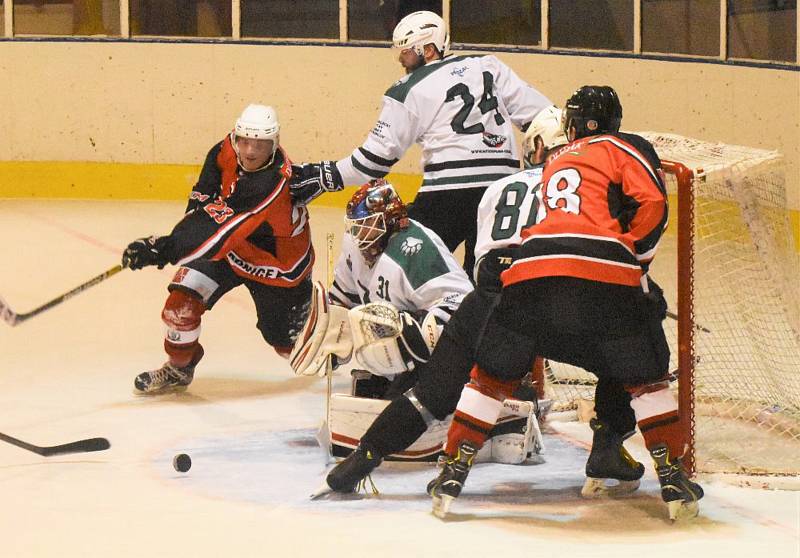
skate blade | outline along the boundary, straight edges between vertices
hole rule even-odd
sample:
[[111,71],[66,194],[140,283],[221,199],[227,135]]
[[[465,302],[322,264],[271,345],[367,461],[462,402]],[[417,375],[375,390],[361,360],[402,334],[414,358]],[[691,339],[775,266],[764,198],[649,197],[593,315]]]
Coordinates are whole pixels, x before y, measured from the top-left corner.
[[699,503],[696,501],[691,501],[687,502],[680,500],[676,500],[668,503],[668,507],[669,517],[672,522],[679,522],[693,519],[697,517],[699,513]]
[[432,511],[433,515],[441,519],[445,519],[452,503],[455,498],[451,496],[447,495],[442,495],[440,496],[434,496],[432,502]]
[[310,496],[310,500],[326,499],[330,495],[334,493],[334,492],[327,483],[327,481],[324,481],[321,486],[316,489]]
[[581,496],[586,499],[614,498],[627,495],[633,493],[638,489],[640,484],[639,480],[629,481],[618,481],[614,484],[607,484],[614,481],[613,479],[597,478],[587,478],[581,492]]
[[146,397],[165,395],[185,392],[188,388],[187,384],[182,386],[173,386],[165,388],[159,390],[149,391],[140,391],[134,387],[133,394],[137,396]]

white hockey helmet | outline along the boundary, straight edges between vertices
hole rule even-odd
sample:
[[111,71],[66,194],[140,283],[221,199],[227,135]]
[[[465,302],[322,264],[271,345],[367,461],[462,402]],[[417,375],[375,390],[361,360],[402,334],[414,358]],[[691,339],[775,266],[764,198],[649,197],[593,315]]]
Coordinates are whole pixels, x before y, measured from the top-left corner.
[[403,50],[412,48],[419,56],[423,56],[425,44],[432,44],[438,49],[443,57],[449,48],[449,34],[444,21],[440,16],[433,12],[427,11],[418,11],[405,16],[396,26],[393,32],[393,47]]
[[550,150],[557,146],[569,143],[562,129],[561,122],[562,110],[553,105],[540,111],[530,124],[525,133],[522,144],[524,161],[526,167],[534,166],[533,155],[535,151],[535,137],[541,136],[545,150]]
[[239,158],[239,151],[236,142],[236,137],[241,137],[255,139],[271,140],[273,142],[272,149],[272,154],[265,166],[271,165],[275,153],[279,144],[279,137],[280,125],[277,113],[273,107],[259,104],[250,104],[243,111],[235,123],[231,138],[233,146],[238,158]]

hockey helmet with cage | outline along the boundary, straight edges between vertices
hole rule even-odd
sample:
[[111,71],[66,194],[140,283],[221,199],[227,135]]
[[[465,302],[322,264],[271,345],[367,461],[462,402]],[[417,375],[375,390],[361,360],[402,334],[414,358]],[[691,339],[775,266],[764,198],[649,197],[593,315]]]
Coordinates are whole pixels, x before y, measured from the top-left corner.
[[272,162],[279,143],[279,137],[280,125],[277,113],[273,107],[259,104],[250,104],[243,111],[235,123],[231,136],[231,141],[241,166],[241,161],[236,141],[237,137],[272,141],[272,152],[266,163],[261,168],[269,166]]
[[347,204],[345,222],[347,231],[353,238],[358,248],[371,265],[383,251],[392,233],[408,227],[408,220],[407,209],[397,193],[394,186],[382,179],[377,179],[361,186],[354,194]]
[[434,12],[428,11],[418,11],[410,14],[401,19],[394,29],[392,39],[394,47],[401,50],[412,49],[418,56],[424,56],[424,46],[432,43],[443,57],[449,48],[449,34],[444,20]]
[[616,133],[619,129],[622,118],[622,107],[616,92],[609,86],[599,86],[585,85],[578,89],[567,101],[562,118],[562,126],[565,134],[569,137],[569,128],[575,128],[575,139],[607,133]]
[[541,137],[546,151],[550,151],[557,146],[567,144],[568,141],[561,126],[562,110],[553,105],[540,111],[537,115],[531,122],[524,135],[522,144],[523,150],[523,157],[526,168],[530,168],[536,164],[533,159],[536,148],[535,143],[535,139],[537,136]]

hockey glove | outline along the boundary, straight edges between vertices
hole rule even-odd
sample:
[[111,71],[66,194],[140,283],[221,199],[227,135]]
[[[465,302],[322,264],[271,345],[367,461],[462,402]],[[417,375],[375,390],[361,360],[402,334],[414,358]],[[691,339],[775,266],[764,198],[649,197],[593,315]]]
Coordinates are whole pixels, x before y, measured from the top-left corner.
[[161,269],[169,262],[167,258],[160,251],[166,237],[158,237],[153,236],[138,239],[128,245],[122,256],[122,266],[135,270],[154,265]]
[[292,178],[290,184],[290,191],[294,202],[300,205],[306,205],[323,193],[341,191],[344,186],[343,181],[334,161],[322,161],[317,164],[294,165]]
[[477,287],[485,291],[492,293],[499,293],[502,289],[502,282],[500,278],[501,273],[510,267],[513,260],[513,253],[514,247],[507,247],[503,248],[495,248],[486,253],[479,261],[476,268],[475,276]]
[[666,317],[668,306],[667,302],[664,296],[663,289],[651,278],[647,276],[648,293],[643,293],[643,307],[645,314],[648,318],[657,320],[659,322],[663,321]]

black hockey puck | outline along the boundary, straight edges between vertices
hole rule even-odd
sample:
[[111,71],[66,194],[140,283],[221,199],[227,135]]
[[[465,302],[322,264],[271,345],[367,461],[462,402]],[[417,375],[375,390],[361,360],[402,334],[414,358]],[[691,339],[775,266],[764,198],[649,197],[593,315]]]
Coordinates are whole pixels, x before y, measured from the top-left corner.
[[176,455],[173,459],[173,466],[176,471],[184,473],[188,471],[191,467],[191,458],[186,454],[181,453]]

